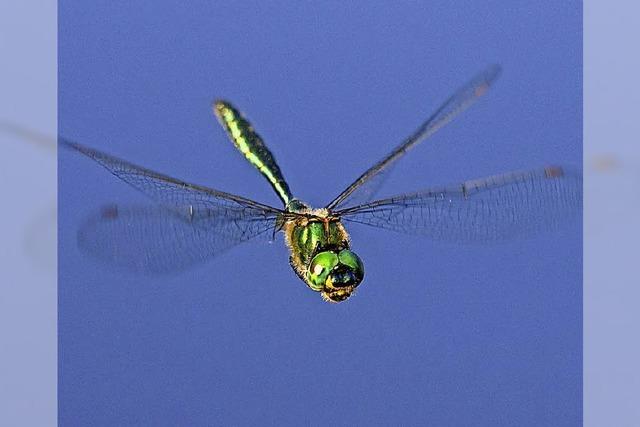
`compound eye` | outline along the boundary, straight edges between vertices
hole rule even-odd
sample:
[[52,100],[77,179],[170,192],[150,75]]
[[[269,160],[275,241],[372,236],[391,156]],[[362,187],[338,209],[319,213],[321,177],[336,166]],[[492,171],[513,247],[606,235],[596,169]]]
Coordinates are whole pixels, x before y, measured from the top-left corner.
[[327,277],[331,271],[339,262],[338,256],[335,252],[325,251],[326,252],[321,252],[314,257],[311,262],[307,274],[308,282],[311,288],[316,291],[320,291],[324,289]]
[[341,251],[338,255],[340,263],[348,266],[351,271],[355,277],[356,282],[358,283],[363,280],[364,274],[364,267],[362,262],[360,258],[353,252],[346,249]]

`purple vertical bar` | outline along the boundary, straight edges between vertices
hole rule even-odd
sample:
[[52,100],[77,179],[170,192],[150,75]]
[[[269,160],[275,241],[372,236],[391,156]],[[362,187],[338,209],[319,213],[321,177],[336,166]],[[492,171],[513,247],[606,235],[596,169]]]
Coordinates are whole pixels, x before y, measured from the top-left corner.
[[640,282],[637,270],[640,208],[640,121],[638,113],[640,102],[640,87],[637,82],[640,71],[640,57],[637,53],[637,41],[640,37],[637,21],[640,7],[635,1],[600,2],[593,0],[584,4],[584,247],[584,426],[640,426],[640,408],[638,398],[640,343],[638,339]]
[[[0,69],[0,134],[0,180],[2,187],[2,202],[0,212],[0,393],[0,426],[42,426],[57,425],[57,364],[56,213],[57,171],[55,143],[57,113],[57,2],[49,0],[39,1],[0,1],[0,50],[2,59]],[[48,136],[40,141],[11,133],[9,124],[24,126]]]

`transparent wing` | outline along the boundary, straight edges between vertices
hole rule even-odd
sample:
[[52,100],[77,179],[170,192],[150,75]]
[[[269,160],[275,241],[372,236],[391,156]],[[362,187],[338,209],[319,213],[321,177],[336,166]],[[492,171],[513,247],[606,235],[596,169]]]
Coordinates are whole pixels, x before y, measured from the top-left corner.
[[334,212],[344,220],[401,232],[424,235],[436,240],[445,240],[461,242],[477,242],[499,240],[529,235],[556,228],[582,208],[582,180],[579,174],[571,173],[560,167],[548,167],[536,170],[516,172],[468,181],[458,185],[406,194]]
[[87,221],[79,232],[78,238],[81,248],[106,261],[145,273],[166,273],[180,270],[188,266],[212,257],[237,244],[261,235],[271,237],[278,218],[284,211],[238,196],[197,185],[184,182],[73,142],[61,139],[59,143],[63,147],[77,151],[96,161],[114,175],[159,203],[160,206],[124,209],[112,208],[105,209]]
[[207,208],[212,209],[225,207],[234,208],[243,208],[252,215],[263,215],[267,217],[274,217],[283,211],[279,209],[266,205],[235,195],[194,184],[187,183],[163,174],[144,168],[94,149],[63,139],[59,139],[59,144],[63,147],[77,151],[96,161],[114,175],[154,200],[165,205],[177,207]]
[[344,209],[344,208],[356,206],[367,203],[373,200],[383,186],[394,167],[393,163],[369,179],[355,191],[342,203],[337,206],[337,209]]
[[484,94],[499,76],[501,69],[499,65],[492,65],[476,76],[456,92],[439,107],[434,114],[430,117],[410,136],[385,157],[365,172],[330,203],[326,208],[334,210],[354,204],[350,199],[357,196],[360,201],[363,197],[355,195],[357,193],[371,191],[370,186],[375,190],[381,181],[371,179],[379,175],[414,146],[432,135],[438,130],[454,119],[459,114],[469,107]]
[[215,209],[187,207],[170,209],[162,206],[147,206],[123,208],[116,206],[104,207],[97,215],[92,216],[83,224],[78,233],[78,242],[81,249],[105,262],[138,272],[149,274],[164,274],[177,272],[207,260],[240,243],[259,237],[271,239],[277,220],[240,209],[224,208]]

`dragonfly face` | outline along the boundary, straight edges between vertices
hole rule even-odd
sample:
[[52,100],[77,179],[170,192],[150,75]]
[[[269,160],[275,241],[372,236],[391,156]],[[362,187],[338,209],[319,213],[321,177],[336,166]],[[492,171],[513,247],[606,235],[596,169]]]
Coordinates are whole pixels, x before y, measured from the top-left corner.
[[312,289],[320,292],[325,300],[333,302],[340,302],[347,299],[364,278],[364,267],[360,258],[353,252],[347,249],[340,250],[323,251],[314,256],[307,271],[306,281]]
[[350,240],[343,223],[357,224],[444,240],[463,242],[481,242],[505,239],[551,229],[581,208],[581,177],[558,167],[549,167],[482,178],[446,187],[438,187],[371,201],[386,171],[411,148],[432,135],[487,92],[500,73],[499,66],[491,66],[464,85],[449,98],[413,134],[365,172],[324,208],[314,209],[294,197],[273,155],[248,121],[227,101],[219,101],[214,104],[214,112],[233,143],[243,155],[267,180],[282,202],[282,207],[278,208],[204,186],[188,183],[136,165],[90,148],[59,138],[60,145],[79,152],[98,162],[113,174],[160,203],[152,208],[118,209],[117,213],[90,219],[80,231],[78,241],[87,251],[109,261],[147,273],[166,273],[178,270],[219,254],[234,245],[262,236],[270,238],[278,231],[283,231],[290,254],[290,263],[298,277],[327,301],[340,302],[348,299],[365,277],[362,260],[350,249]]

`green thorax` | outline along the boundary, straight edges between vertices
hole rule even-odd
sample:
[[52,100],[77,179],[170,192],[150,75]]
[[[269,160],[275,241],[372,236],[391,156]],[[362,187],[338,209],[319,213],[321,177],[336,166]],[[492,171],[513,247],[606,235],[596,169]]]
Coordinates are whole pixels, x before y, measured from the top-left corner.
[[287,212],[303,214],[286,220],[283,226],[286,241],[291,253],[290,260],[292,265],[300,277],[306,281],[305,273],[313,257],[319,252],[326,250],[340,250],[349,248],[349,237],[344,227],[337,217],[333,217],[324,209],[311,209],[305,204],[293,198],[287,206]]

